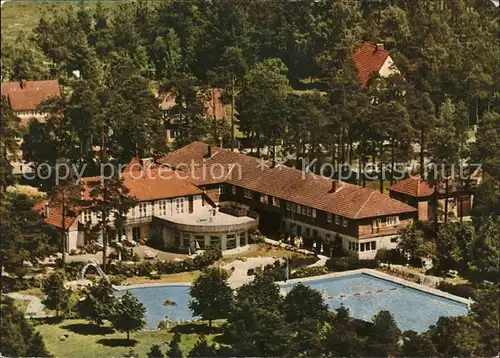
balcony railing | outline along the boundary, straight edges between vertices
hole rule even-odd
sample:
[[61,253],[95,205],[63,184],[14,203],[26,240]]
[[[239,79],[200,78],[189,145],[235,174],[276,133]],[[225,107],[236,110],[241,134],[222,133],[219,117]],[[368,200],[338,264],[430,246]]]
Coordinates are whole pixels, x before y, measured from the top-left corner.
[[148,223],[152,221],[152,215],[149,215],[141,217],[126,218],[125,224],[130,225],[140,224],[144,223]]
[[259,218],[259,214],[255,211],[239,207],[233,208],[235,207],[221,207],[220,206],[219,211],[226,214],[238,217],[242,217],[246,216],[254,219],[258,219]]

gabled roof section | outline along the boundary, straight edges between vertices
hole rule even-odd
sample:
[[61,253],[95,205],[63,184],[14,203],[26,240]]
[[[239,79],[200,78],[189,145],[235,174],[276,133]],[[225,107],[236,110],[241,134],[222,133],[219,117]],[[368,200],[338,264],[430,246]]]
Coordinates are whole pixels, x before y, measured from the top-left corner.
[[212,147],[209,157],[208,145],[200,142],[195,142],[168,154],[160,162],[186,171],[190,181],[197,185],[203,185],[224,182],[278,198],[346,217],[354,219],[415,212],[416,209],[376,191],[347,183],[340,183],[336,191],[332,192],[333,180],[310,173],[304,173],[296,169],[280,165],[274,166],[269,162],[265,162],[253,157],[237,153],[224,149]]
[[412,177],[402,180],[388,188],[389,191],[395,192],[407,195],[416,198],[427,197],[433,195],[434,191],[425,180],[421,179],[419,175],[415,177]]
[[53,97],[60,97],[61,93],[61,89],[58,80],[47,80],[45,81],[32,81],[10,82],[5,82],[1,84],[1,95],[6,96],[12,109],[16,111],[29,110],[36,110],[41,103],[46,100]]
[[[217,119],[221,119],[225,118],[225,114],[224,107],[222,99],[222,90],[218,88],[211,88],[205,93],[199,90],[197,95],[199,100],[203,104],[206,115],[214,117]],[[176,105],[176,95],[171,92],[167,92],[159,94],[160,101],[159,108],[162,110],[168,110],[172,108]]]
[[[148,201],[166,199],[184,196],[197,195],[201,195],[203,191],[187,180],[183,179],[183,174],[172,170],[166,167],[151,167],[141,170],[137,170],[133,168],[126,170],[122,173],[124,184],[129,190],[129,195],[139,201]],[[83,186],[83,200],[90,200],[90,188],[89,183],[99,181],[101,177],[89,177],[81,179]]]
[[389,52],[383,48],[383,45],[375,45],[369,42],[365,42],[355,53],[353,56],[353,61],[358,71],[358,77],[363,86],[365,86],[370,78],[370,77],[374,72],[378,73],[389,56]]
[[[63,225],[62,224],[62,216],[61,207],[53,203],[49,203],[49,215],[43,217],[43,221],[47,224],[53,226],[57,228],[62,229]],[[69,229],[77,217],[76,212],[70,210],[68,214],[65,218],[65,229]],[[46,204],[47,200],[42,200],[36,204],[33,209],[36,212],[41,215],[44,214]]]

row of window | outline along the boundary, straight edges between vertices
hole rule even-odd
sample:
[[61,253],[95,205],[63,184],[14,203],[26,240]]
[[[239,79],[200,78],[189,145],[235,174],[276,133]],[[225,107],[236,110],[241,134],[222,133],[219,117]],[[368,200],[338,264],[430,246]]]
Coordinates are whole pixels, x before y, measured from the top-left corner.
[[[261,203],[267,204],[271,203],[271,204],[276,207],[280,207],[281,205],[281,200],[278,198],[269,195],[263,194],[259,194]],[[237,187],[233,185],[225,184],[221,184],[219,187],[219,192],[222,196],[222,194],[227,194],[230,190],[232,195],[237,195]],[[253,199],[253,194],[252,190],[244,189],[244,198],[251,199]],[[271,202],[270,201],[271,198]]]
[[348,249],[351,251],[357,252],[374,251],[377,249],[376,246],[376,241],[372,241],[360,243],[348,241]]
[[[195,235],[194,239],[195,249],[206,249],[205,241],[205,237],[202,235]],[[226,249],[232,249],[236,248],[236,234],[227,234],[226,239]],[[209,243],[210,246],[214,246],[221,247],[221,236],[210,236]],[[189,234],[182,235],[183,239],[183,246],[187,247],[191,245],[191,239]],[[239,233],[240,241],[240,245],[246,245],[245,232]],[[175,235],[176,242],[180,242],[181,236],[181,232],[177,231],[176,230]]]
[[[174,204],[175,214],[183,214],[185,211],[185,199],[182,197],[176,198],[172,200],[173,206]],[[148,208],[149,202],[140,202],[137,207],[138,213],[137,217],[142,218],[148,216]],[[159,200],[158,203],[158,211],[159,209],[158,216],[167,216],[168,214],[167,206],[168,200]],[[83,213],[83,222],[87,223],[91,222],[92,218],[92,210],[84,210]],[[154,205],[153,208],[154,211]],[[135,209],[130,210],[136,210]]]
[[335,224],[339,226],[341,225],[341,220],[342,222],[342,226],[347,227],[348,225],[348,219],[344,217],[340,217],[339,215],[334,215],[331,213],[327,213],[327,222],[330,223],[333,221],[333,216],[335,220]]
[[[286,210],[306,216],[316,218],[316,209],[299,204],[286,201]],[[327,213],[327,222],[330,223],[335,222],[335,225],[346,227],[348,226],[348,219],[332,213]],[[260,194],[260,203],[268,204],[270,203],[269,199],[271,198],[271,204],[276,207],[281,207],[281,199],[264,194]],[[219,188],[220,194],[225,194],[229,192],[229,188],[233,195],[236,195],[236,185],[221,184]],[[395,226],[399,225],[399,216],[390,216],[385,218],[386,226]],[[246,199],[253,199],[253,191],[244,188],[243,194]],[[378,218],[373,220],[372,225],[373,228],[379,228],[382,221],[382,219]]]
[[307,206],[294,203],[290,202],[286,202],[286,210],[294,213],[301,214],[305,216],[316,218],[316,209],[308,207]]
[[37,116],[46,115],[46,113],[44,113],[34,110],[22,110],[20,111],[16,111],[15,113],[20,116]]

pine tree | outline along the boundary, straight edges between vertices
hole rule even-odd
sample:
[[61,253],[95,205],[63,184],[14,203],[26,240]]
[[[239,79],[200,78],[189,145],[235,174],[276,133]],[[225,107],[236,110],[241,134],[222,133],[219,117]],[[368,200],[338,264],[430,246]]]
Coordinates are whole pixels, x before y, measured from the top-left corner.
[[59,317],[61,313],[63,315],[68,312],[69,308],[69,304],[70,292],[64,285],[65,277],[61,272],[54,272],[43,281],[42,290],[46,296],[46,298],[43,302],[48,308],[56,311],[56,316]]
[[[89,186],[90,199],[88,204],[91,206],[91,210],[96,213],[98,220],[97,224],[91,229],[100,233],[103,245],[103,256],[102,269],[106,273],[107,255],[107,249],[110,239],[119,235],[117,221],[121,218],[125,216],[129,209],[135,206],[135,199],[129,195],[129,190],[124,184],[123,178],[121,178],[116,168],[113,168],[113,176],[110,178],[101,178],[85,183]],[[101,163],[105,162],[103,159]]]
[[35,332],[29,323],[25,318],[22,312],[16,309],[12,299],[2,296],[0,300],[0,311],[2,319],[0,321],[0,351],[3,356],[14,357],[49,357],[51,356],[46,349],[41,335],[37,332]]
[[11,109],[6,97],[2,95],[1,102],[2,100],[1,107],[0,126],[2,129],[2,139],[0,143],[0,195],[3,197],[7,187],[15,183],[16,180],[12,172],[13,168],[11,162],[19,158],[19,145],[16,138],[20,137],[20,122],[18,117],[14,115],[13,111]]

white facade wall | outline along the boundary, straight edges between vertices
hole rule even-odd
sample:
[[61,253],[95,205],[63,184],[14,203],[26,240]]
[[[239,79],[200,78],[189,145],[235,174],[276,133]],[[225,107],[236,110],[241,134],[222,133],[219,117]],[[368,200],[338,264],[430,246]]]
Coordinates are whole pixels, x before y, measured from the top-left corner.
[[381,77],[386,78],[394,74],[399,73],[399,70],[396,68],[392,59],[389,55],[379,71],[380,78]]
[[[342,246],[345,252],[347,252],[362,259],[374,259],[379,248],[380,249],[395,249],[397,246],[397,242],[391,242],[397,239],[398,235],[392,235],[362,239],[358,239],[354,237],[312,225],[304,223],[287,218],[283,218],[287,230],[297,235],[297,226],[302,226],[302,237],[308,227],[312,235],[313,230],[317,230],[317,237],[326,240],[334,241],[337,235],[342,238]],[[360,246],[362,242],[364,244],[374,242],[376,242],[376,250],[371,250],[371,244],[369,250],[360,251]],[[358,251],[351,249],[357,244]]]

